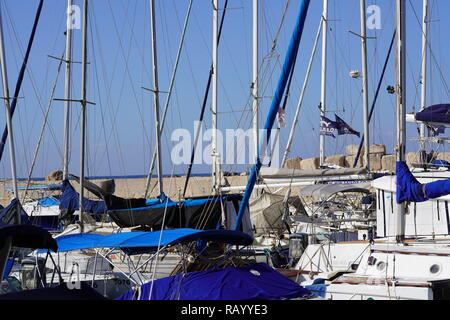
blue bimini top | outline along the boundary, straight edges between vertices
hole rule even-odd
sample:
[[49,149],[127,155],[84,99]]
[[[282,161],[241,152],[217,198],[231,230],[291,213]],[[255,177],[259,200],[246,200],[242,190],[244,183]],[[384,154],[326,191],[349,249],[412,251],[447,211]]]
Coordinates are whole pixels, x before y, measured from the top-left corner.
[[63,236],[56,239],[58,246],[58,252],[64,252],[78,250],[100,248],[119,248],[123,249],[130,248],[144,248],[153,249],[185,242],[190,242],[198,240],[215,241],[229,244],[246,246],[253,243],[253,238],[245,233],[228,230],[206,230],[184,229],[174,229],[172,230],[167,230],[151,232],[127,232],[108,235],[90,234],[75,234]]

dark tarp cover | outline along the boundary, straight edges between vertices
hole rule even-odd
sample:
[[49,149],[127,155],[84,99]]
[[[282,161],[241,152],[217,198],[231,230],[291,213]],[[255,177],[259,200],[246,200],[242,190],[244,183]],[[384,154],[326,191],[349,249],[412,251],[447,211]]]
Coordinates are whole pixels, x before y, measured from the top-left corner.
[[[20,203],[17,199],[13,199],[9,206],[1,210],[0,211],[0,224],[30,224],[30,222],[27,214]],[[20,214],[20,220],[22,221],[17,221],[17,212],[21,213]]]
[[[72,186],[68,180],[65,180],[62,185],[62,195],[61,193],[59,208],[62,210],[66,210],[72,213],[77,210],[79,210],[79,195]],[[95,215],[100,215],[106,213],[106,206],[104,201],[95,201],[84,198],[83,200],[84,212],[89,213]]]
[[231,201],[236,212],[239,207],[239,202],[243,197],[240,195],[229,195],[221,197],[195,199],[178,202],[174,202],[162,195],[159,198],[162,202],[154,201],[152,202],[146,201],[153,204],[137,208],[117,210],[108,210],[108,214],[117,225],[123,228],[141,226],[148,226],[156,230],[161,229],[165,214],[165,226],[169,228],[177,228],[212,229],[216,228],[222,216],[222,202]]
[[0,300],[6,301],[11,300],[34,301],[32,300],[41,301],[49,301],[56,300],[60,301],[69,300],[75,301],[80,300],[108,300],[100,294],[88,284],[81,282],[81,289],[69,289],[65,283],[56,287],[50,288],[44,288],[32,290],[28,290],[0,295]]
[[428,122],[439,123],[450,124],[450,104],[439,104],[437,105],[431,106],[416,114],[415,118],[419,121]]
[[10,237],[12,238],[12,247],[35,249],[50,249],[56,252],[58,248],[56,241],[52,237],[50,233],[38,227],[30,225],[8,225],[0,223],[0,242],[4,239]]
[[[179,210],[178,203],[174,202],[163,194],[156,199],[151,199],[143,201],[143,203],[133,203],[142,205],[137,207],[130,206],[125,208],[119,206],[112,210],[108,205],[108,214],[111,218],[119,227],[124,228],[140,226],[148,226],[156,230],[161,229],[164,220],[165,226],[169,228],[179,228],[183,226],[179,218]],[[137,199],[128,199],[132,201]]]
[[[86,179],[84,181],[84,187],[98,197],[104,200],[107,210],[116,210],[137,208],[144,207],[147,200],[142,198],[138,198],[126,199],[115,196],[107,192],[100,187]],[[74,175],[70,175],[75,181],[80,182],[80,178]]]
[[[219,270],[210,270],[177,275],[161,279],[155,280],[151,300],[281,300],[301,298],[310,295],[311,292],[290,280],[266,264],[256,264],[254,265],[237,268],[231,267]],[[130,290],[116,300],[150,300],[151,282],[140,287],[138,291]]]
[[[242,195],[229,195],[222,197],[193,199],[180,202],[174,202],[168,198],[165,194],[162,194],[155,199],[126,199],[115,196],[106,192],[102,188],[85,179],[85,188],[97,196],[105,201],[108,214],[111,218],[119,227],[124,228],[143,226],[151,227],[154,231],[162,228],[163,218],[165,227],[172,228],[183,228],[208,229],[216,228],[220,220],[222,211],[221,201],[232,201],[236,211],[239,209],[239,202],[242,198]],[[79,181],[79,177],[71,175],[77,181]]]
[[397,203],[408,202],[424,202],[430,199],[435,199],[450,194],[450,179],[442,180],[424,184],[419,183],[415,177],[413,176],[405,162],[397,162],[396,175],[397,183],[397,190],[396,194],[397,198]]

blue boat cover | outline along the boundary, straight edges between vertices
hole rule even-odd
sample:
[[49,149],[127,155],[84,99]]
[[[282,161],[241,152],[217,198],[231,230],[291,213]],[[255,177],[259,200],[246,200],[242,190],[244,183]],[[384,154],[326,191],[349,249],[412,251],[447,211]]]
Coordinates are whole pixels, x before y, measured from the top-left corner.
[[48,198],[43,198],[38,200],[38,205],[40,205],[42,207],[48,207],[60,205],[60,201],[54,197],[46,197]]
[[14,265],[14,259],[11,258],[7,260],[4,273],[3,275],[3,279],[4,278],[8,277]]
[[431,166],[437,168],[450,168],[450,163],[448,161],[442,160],[434,160],[433,162],[432,160]]
[[140,287],[139,291],[131,290],[125,293],[115,300],[151,300],[185,300],[282,300],[300,298],[311,295],[311,292],[290,280],[266,264],[258,264],[237,268],[233,267],[182,274],[161,279],[155,280],[152,294],[150,295],[152,282],[146,284]]
[[[68,180],[65,180],[62,185],[62,195],[61,193],[59,208],[62,210],[67,209],[65,210],[70,210],[74,211],[79,210],[79,195],[72,186]],[[84,211],[91,214],[96,215],[100,215],[106,213],[107,209],[104,201],[95,201],[84,198],[83,201]]]
[[415,118],[419,121],[428,122],[439,123],[450,124],[450,104],[439,104],[437,105],[431,106],[416,114]]
[[[63,252],[77,250],[99,248],[147,248],[152,249],[156,248],[160,245],[163,246],[172,245],[184,242],[189,242],[198,240],[215,241],[230,244],[247,246],[253,243],[253,238],[244,233],[228,230],[206,230],[184,229],[176,229],[172,230],[167,230],[151,232],[127,232],[107,235],[91,234],[76,234],[63,236],[56,239],[58,246],[58,251]],[[160,241],[161,231],[162,233],[161,243]]]
[[0,223],[0,242],[2,242],[4,238],[12,237],[12,246],[14,247],[34,249],[50,249],[56,252],[58,248],[57,242],[52,237],[50,233],[43,229],[35,226],[29,225],[9,225]]
[[396,175],[397,183],[397,203],[410,202],[424,202],[430,199],[435,199],[450,194],[450,179],[437,181],[426,184],[420,184],[414,176],[413,176],[405,162],[397,162]]

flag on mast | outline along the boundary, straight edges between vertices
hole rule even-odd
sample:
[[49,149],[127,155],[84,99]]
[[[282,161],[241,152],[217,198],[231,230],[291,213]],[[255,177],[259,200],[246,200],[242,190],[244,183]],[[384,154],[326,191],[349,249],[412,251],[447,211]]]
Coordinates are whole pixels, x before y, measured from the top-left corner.
[[334,134],[334,131],[339,128],[338,127],[336,122],[332,121],[324,116],[321,116],[320,129],[320,135],[334,137],[332,138],[336,138]]
[[337,130],[339,135],[345,135],[349,134],[358,136],[359,137],[360,137],[360,133],[353,129],[342,119],[335,114],[335,120]]

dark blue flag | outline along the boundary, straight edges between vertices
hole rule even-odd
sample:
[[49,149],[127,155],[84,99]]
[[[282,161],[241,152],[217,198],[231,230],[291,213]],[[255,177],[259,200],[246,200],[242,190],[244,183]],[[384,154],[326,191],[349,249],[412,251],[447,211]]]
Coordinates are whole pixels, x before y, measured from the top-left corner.
[[321,116],[320,135],[327,136],[329,136],[335,138],[334,133],[333,135],[334,132],[337,128],[337,123],[323,116]]
[[359,137],[360,137],[360,133],[351,128],[346,122],[336,115],[335,116],[338,133],[340,135],[345,135],[349,134],[358,136]]

